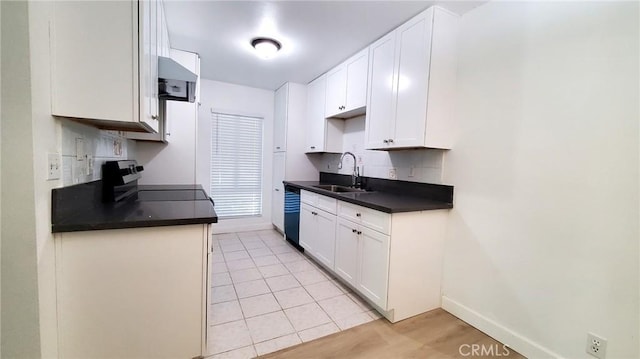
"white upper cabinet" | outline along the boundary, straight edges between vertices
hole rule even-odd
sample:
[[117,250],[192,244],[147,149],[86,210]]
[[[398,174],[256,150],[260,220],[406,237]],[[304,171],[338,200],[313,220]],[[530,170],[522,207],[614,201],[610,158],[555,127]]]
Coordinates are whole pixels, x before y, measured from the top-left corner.
[[153,128],[153,132],[158,132],[159,126],[158,75],[159,31],[159,7],[157,1],[141,1],[139,4],[139,19],[141,31],[142,46],[140,48],[140,54],[141,64],[140,69],[143,75],[140,85],[140,91],[142,100],[140,108],[140,122],[147,124]]
[[326,85],[327,78],[325,74],[318,78],[307,85],[307,115],[306,117],[307,125],[305,129],[306,139],[305,153],[327,152],[342,153],[342,135],[344,124],[343,120],[325,119],[325,107]]
[[370,47],[370,70],[369,93],[367,101],[367,107],[368,109],[365,122],[366,148],[379,148],[388,143],[389,134],[393,129],[395,101],[395,73],[394,69],[395,47],[395,33],[390,33],[374,43]]
[[279,152],[286,151],[287,131],[287,110],[289,86],[285,85],[276,90],[274,102],[274,133],[273,152]]
[[369,69],[369,84],[367,100],[366,128],[365,133],[367,149],[384,150],[421,147],[451,149],[454,89],[456,77],[456,37],[458,16],[436,7],[432,7],[408,21],[370,46]]
[[369,60],[369,53],[368,48],[361,51],[333,69],[326,74],[327,85],[326,90],[325,117],[329,118],[333,117],[338,118],[350,118],[365,113],[367,86],[367,71]]
[[158,13],[159,1],[117,1],[55,2],[52,17],[50,34],[52,90],[52,115],[73,119],[102,129],[154,132],[158,130],[157,70]]

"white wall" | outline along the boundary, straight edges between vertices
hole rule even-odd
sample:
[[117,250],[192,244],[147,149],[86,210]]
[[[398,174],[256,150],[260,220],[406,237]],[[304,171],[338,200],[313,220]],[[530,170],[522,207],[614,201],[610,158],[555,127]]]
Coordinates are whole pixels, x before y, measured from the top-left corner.
[[[144,171],[140,180],[139,184],[196,184],[196,179],[197,103],[201,99],[196,97],[196,103],[167,101],[166,108],[168,140],[168,144],[162,143],[141,141],[137,142],[136,154],[138,162],[144,165]],[[171,58],[193,72],[198,74],[196,55],[188,52],[171,49]],[[198,183],[206,187],[206,183]]]
[[28,11],[26,2],[1,2],[1,43],[2,51],[1,72],[2,76],[1,151],[2,178],[1,189],[3,202],[1,235],[2,241],[1,263],[2,279],[1,321],[2,332],[0,356],[7,358],[39,358],[40,352],[36,233],[36,223],[34,193],[34,169],[32,165],[33,149],[31,106],[31,73],[28,59],[30,55],[29,42]]
[[[64,120],[59,122],[61,126],[57,131],[61,131],[61,151],[56,151],[57,142],[50,143],[51,152],[60,152],[62,157],[62,185],[66,186],[98,180],[102,177],[101,167],[104,162],[114,160],[136,159],[136,142],[124,138],[124,132],[114,131],[102,131],[93,127],[71,121]],[[78,146],[84,147],[85,156],[77,156]],[[78,145],[77,139],[81,140],[81,145]],[[92,159],[88,159],[87,155],[91,155]],[[44,97],[49,93],[42,93]],[[48,115],[43,113],[42,118]],[[54,136],[49,140],[55,140]],[[46,89],[41,88],[44,92]]]
[[[49,25],[53,2],[2,2],[3,12],[2,27],[10,26],[12,31],[3,31],[2,47],[5,58],[2,62],[3,97],[2,134],[2,190],[3,206],[10,206],[12,211],[2,210],[3,278],[2,325],[5,329],[2,338],[2,354],[8,357],[57,357],[57,332],[54,241],[51,231],[51,189],[58,187],[100,178],[100,164],[106,160],[134,157],[135,144],[123,139],[122,134],[103,132],[87,126],[56,119],[51,116],[50,92]],[[61,153],[63,161],[63,179],[47,181],[47,153]],[[84,139],[84,150],[94,156],[93,174],[88,175],[80,169],[87,163],[86,158],[81,161],[76,160],[76,138]],[[113,153],[115,146],[123,150],[118,154]]]
[[[2,228],[2,173],[2,167],[1,154],[0,156],[0,228]],[[1,86],[2,79],[0,75],[0,150],[2,147],[2,110],[1,106],[2,98],[2,84]],[[0,308],[2,308],[1,301],[2,296],[1,292],[2,284],[1,277],[2,279],[1,270],[2,268],[0,264]],[[0,258],[2,258],[1,253],[2,236],[2,232],[0,229]],[[1,64],[2,52],[2,46],[0,46],[0,74],[2,68]],[[1,314],[1,309],[0,312],[0,337],[2,339],[1,326],[2,321]],[[0,357],[2,352],[2,340],[0,339]],[[0,27],[0,40],[2,37],[1,25]],[[1,13],[2,6],[0,6],[0,19],[2,18]]]
[[457,143],[446,156],[445,182],[455,185],[455,203],[451,215],[444,266],[443,292],[445,308],[530,357],[591,358],[585,352],[587,331],[608,338],[607,358],[639,358],[639,347],[639,175],[638,2],[491,2],[463,15],[461,23],[457,103],[460,131]]
[[201,82],[201,104],[198,117],[198,126],[196,177],[197,183],[202,184],[206,191],[210,192],[211,126],[211,113],[212,109],[219,112],[264,117],[263,137],[263,193],[262,216],[253,218],[220,220],[217,224],[213,226],[213,231],[217,233],[241,230],[272,229],[271,218],[272,158],[274,99],[274,91],[265,90],[204,79]]
[[[398,180],[429,183],[442,183],[442,175],[444,150],[432,149],[389,151],[381,151],[365,150],[365,115],[345,120],[342,151],[350,151],[356,155],[358,167],[362,176],[389,179],[389,172],[394,168]],[[337,169],[341,154],[321,154],[322,158],[318,166],[318,170],[325,172],[346,174],[350,175],[353,170],[353,163],[351,157],[346,157],[341,170]],[[309,155],[312,157],[317,155]]]

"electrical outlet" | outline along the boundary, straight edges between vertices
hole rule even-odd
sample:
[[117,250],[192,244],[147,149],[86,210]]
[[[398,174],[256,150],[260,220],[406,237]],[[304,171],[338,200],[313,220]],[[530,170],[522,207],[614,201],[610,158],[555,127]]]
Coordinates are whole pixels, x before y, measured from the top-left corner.
[[93,172],[94,163],[94,159],[92,154],[87,154],[86,157],[86,175],[89,176],[93,175],[94,171]]
[[47,164],[47,180],[55,180],[60,179],[61,173],[61,169],[62,167],[60,157],[57,153],[48,153],[47,156],[48,159]]
[[607,340],[592,333],[587,333],[587,339],[586,352],[598,358],[603,359],[606,357]]
[[123,144],[121,139],[114,139],[113,142],[113,155],[117,157],[118,157],[122,156],[123,152]]
[[397,173],[395,168],[391,168],[390,170],[389,168],[389,172],[388,175],[389,179],[397,179]]

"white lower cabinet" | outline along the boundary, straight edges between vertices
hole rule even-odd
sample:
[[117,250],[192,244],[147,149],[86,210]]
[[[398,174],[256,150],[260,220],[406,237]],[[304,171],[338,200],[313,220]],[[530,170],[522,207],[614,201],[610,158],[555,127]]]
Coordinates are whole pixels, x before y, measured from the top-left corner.
[[357,233],[359,234],[358,256],[357,260],[359,277],[357,283],[357,289],[375,304],[382,308],[387,308],[388,275],[389,267],[389,241],[390,237],[365,227],[362,227]]
[[206,355],[207,310],[211,251],[209,226],[205,224],[88,231],[56,234],[56,285],[58,328],[58,349],[60,358],[192,358]]
[[336,219],[335,215],[304,203],[301,204],[300,224],[300,245],[306,250],[304,251],[319,261],[326,267],[333,270],[334,266],[334,260]]
[[335,265],[335,271],[338,276],[354,287],[363,295],[379,307],[385,309],[387,304],[389,245],[389,236],[340,217],[338,221],[338,226],[336,238]]
[[[441,295],[440,286],[445,233],[448,210],[435,210],[395,213],[391,214],[337,200],[335,216],[310,204],[325,203],[335,199],[309,192],[303,198],[301,213],[300,243],[309,254],[331,270],[342,281],[356,291],[390,321],[395,322],[440,307],[441,303]],[[333,240],[331,236],[331,227],[335,228]],[[334,221],[323,219],[325,215],[331,217]]]
[[350,221],[340,218],[338,220],[336,234],[335,257],[335,271],[338,276],[353,287],[357,286],[356,282],[358,266],[356,260],[353,260],[358,257],[358,242],[357,225]]

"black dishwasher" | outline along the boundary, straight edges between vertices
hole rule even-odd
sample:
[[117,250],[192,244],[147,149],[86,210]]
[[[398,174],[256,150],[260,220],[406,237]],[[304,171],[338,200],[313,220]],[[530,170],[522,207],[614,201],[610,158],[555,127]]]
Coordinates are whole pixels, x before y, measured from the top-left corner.
[[305,250],[299,245],[299,232],[300,210],[300,189],[289,185],[284,186],[285,191],[284,206],[284,231],[286,240],[302,252]]

